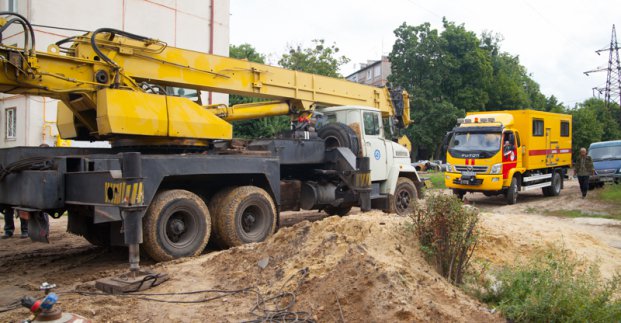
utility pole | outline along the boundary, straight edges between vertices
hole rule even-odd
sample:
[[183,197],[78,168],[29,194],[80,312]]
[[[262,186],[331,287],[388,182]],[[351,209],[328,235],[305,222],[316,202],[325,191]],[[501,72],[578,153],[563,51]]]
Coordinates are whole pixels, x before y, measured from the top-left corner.
[[607,71],[607,79],[605,87],[597,87],[593,88],[594,97],[597,91],[600,95],[604,93],[604,98],[606,102],[606,108],[609,109],[612,102],[617,102],[621,107],[621,65],[619,55],[619,47],[617,41],[615,25],[613,23],[611,39],[609,47],[598,50],[596,52],[599,56],[603,52],[609,52],[608,67],[600,67],[583,73],[588,76],[591,73]]

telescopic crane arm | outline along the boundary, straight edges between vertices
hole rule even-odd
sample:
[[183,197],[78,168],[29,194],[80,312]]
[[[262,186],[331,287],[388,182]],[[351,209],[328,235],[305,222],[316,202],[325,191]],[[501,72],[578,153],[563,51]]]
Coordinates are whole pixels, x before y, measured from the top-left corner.
[[[12,24],[20,24],[31,37],[25,44],[24,48],[0,44],[0,92],[46,96],[60,100],[57,122],[61,136],[66,139],[97,140],[111,140],[133,138],[148,140],[190,139],[195,140],[230,139],[232,135],[232,126],[229,121],[309,112],[318,106],[354,105],[378,108],[384,117],[394,117],[402,127],[409,124],[409,100],[405,91],[394,91],[355,83],[344,80],[290,70],[246,61],[167,46],[164,42],[113,29],[104,28],[79,36],[67,38],[49,46],[46,52],[34,52],[34,35],[29,23],[22,17],[8,12],[0,15],[10,14],[15,18],[0,20],[0,33]],[[219,92],[267,99],[274,101],[228,107],[224,106],[202,106],[186,97],[170,92],[171,88]]]

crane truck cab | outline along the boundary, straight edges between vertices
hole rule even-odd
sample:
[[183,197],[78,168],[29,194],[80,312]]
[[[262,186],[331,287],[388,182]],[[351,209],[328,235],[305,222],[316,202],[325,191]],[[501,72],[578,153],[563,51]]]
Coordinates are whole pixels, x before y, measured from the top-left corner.
[[445,187],[452,189],[455,195],[461,198],[468,192],[481,192],[488,196],[503,194],[509,204],[516,204],[518,192],[542,188],[544,196],[557,196],[560,192],[567,169],[571,166],[571,115],[528,110],[512,110],[468,113],[466,117],[458,120],[458,125],[448,134],[447,167],[445,174]]
[[[350,148],[357,157],[368,157],[370,161],[371,190],[371,199],[373,208],[400,214],[405,214],[422,194],[423,183],[416,170],[411,164],[409,152],[405,146],[392,140],[387,132],[390,125],[386,124],[392,121],[388,118],[383,119],[379,110],[373,108],[361,106],[340,106],[320,109],[316,110],[323,115],[324,122],[319,124],[318,130],[319,136],[325,140],[326,149],[342,146]],[[339,130],[339,125],[346,126],[343,130]]]

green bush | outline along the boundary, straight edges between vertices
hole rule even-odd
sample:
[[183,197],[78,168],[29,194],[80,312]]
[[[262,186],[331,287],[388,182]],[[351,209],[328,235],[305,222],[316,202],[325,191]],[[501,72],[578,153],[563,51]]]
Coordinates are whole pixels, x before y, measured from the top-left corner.
[[414,222],[414,227],[420,242],[421,248],[426,255],[428,260],[435,266],[438,272],[454,284],[461,284],[463,277],[478,241],[479,233],[477,229],[477,225],[479,218],[479,213],[477,209],[472,207],[465,207],[461,201],[451,195],[437,194],[428,197],[425,206],[416,209],[412,215]]
[[552,249],[535,256],[528,262],[511,267],[506,267],[497,272],[496,281],[488,285],[481,300],[496,306],[509,320],[519,322],[621,322],[621,301],[618,294],[621,281],[621,275],[606,282],[602,281],[598,268],[593,265],[588,265],[583,261],[576,260],[565,250]]

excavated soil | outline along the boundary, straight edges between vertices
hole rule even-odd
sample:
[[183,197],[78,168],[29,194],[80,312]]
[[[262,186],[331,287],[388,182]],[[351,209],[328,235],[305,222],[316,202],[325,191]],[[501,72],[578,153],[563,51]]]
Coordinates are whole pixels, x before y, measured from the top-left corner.
[[[0,240],[0,308],[25,295],[40,296],[37,287],[43,280],[58,284],[62,309],[102,322],[235,322],[257,319],[263,312],[253,309],[257,304],[257,294],[265,299],[279,294],[284,297],[266,303],[269,308],[291,304],[290,312],[322,322],[359,321],[379,322],[446,321],[504,321],[500,315],[491,313],[485,306],[446,282],[424,261],[411,231],[409,219],[379,212],[358,213],[343,218],[329,217],[321,213],[286,213],[281,222],[286,226],[265,242],[221,251],[208,250],[202,256],[157,264],[143,259],[143,267],[169,274],[172,279],[146,293],[177,293],[202,290],[245,290],[238,293],[200,293],[188,295],[148,296],[165,302],[150,301],[133,297],[83,295],[66,292],[74,290],[93,292],[94,280],[127,271],[127,251],[123,249],[107,249],[90,246],[82,238],[65,233],[66,219],[52,221],[51,244],[32,243],[27,239]],[[493,266],[513,263],[548,245],[561,245],[574,251],[577,255],[599,263],[605,276],[609,277],[621,270],[621,222],[601,219],[568,219],[544,215],[544,209],[572,209],[601,210],[606,207],[589,198],[582,200],[574,183],[569,183],[560,197],[546,198],[536,193],[521,195],[517,205],[505,206],[501,198],[487,198],[480,194],[467,195],[468,202],[481,208],[484,235],[475,257],[475,263],[489,263]],[[28,317],[28,310],[22,308],[0,313],[0,322],[18,321]]]

